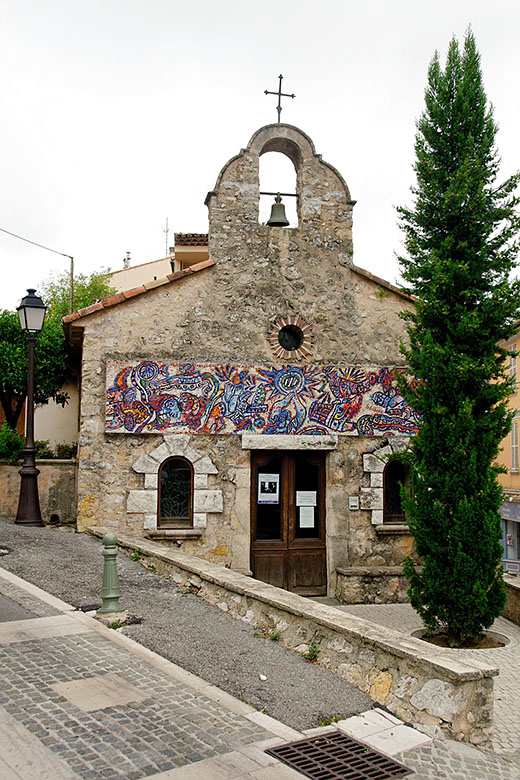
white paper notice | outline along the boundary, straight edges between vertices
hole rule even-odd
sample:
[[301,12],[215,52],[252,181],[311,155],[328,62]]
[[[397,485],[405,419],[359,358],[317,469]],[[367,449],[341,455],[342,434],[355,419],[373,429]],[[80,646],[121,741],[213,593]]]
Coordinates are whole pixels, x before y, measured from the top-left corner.
[[317,491],[296,491],[296,505],[300,507],[312,507],[316,506],[317,496]]
[[299,522],[300,528],[314,528],[314,507],[310,506],[300,506],[299,513]]
[[280,474],[264,474],[258,474],[258,504],[279,504],[279,490]]

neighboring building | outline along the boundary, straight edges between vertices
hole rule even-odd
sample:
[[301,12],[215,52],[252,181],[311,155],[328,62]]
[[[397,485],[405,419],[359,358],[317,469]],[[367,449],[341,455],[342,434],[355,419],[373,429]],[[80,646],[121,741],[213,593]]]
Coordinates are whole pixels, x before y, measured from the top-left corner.
[[[342,176],[316,153],[312,142],[299,128],[276,123],[257,130],[247,147],[225,165],[206,201],[209,212],[209,236],[177,234],[174,257],[176,271],[161,279],[150,279],[64,318],[68,338],[83,349],[78,476],[78,528],[99,525],[130,529],[236,570],[302,594],[328,593],[349,601],[392,601],[405,599],[406,584],[400,570],[403,555],[412,552],[412,540],[403,521],[397,485],[407,475],[398,458],[417,429],[417,417],[397,391],[396,376],[403,367],[399,346],[406,333],[398,312],[413,308],[413,301],[396,287],[353,264],[352,231],[353,200]],[[291,228],[258,224],[260,155],[278,151],[290,157],[296,172],[298,227]]]
[[[34,427],[35,437],[37,441],[48,441],[51,448],[55,449],[58,444],[64,444],[69,446],[76,445],[78,440],[79,416],[79,391],[77,378],[72,377],[60,390],[68,395],[68,401],[64,406],[57,404],[51,399],[45,404],[35,405]],[[25,415],[22,424],[23,431],[25,435]]]
[[170,247],[170,252],[168,257],[132,266],[128,265],[121,269],[110,274],[109,281],[110,285],[118,292],[128,291],[143,284],[164,279],[170,274],[186,269],[198,263],[208,259],[208,234],[182,233],[175,233],[175,247]]
[[504,489],[505,501],[501,506],[502,526],[502,542],[504,549],[504,559],[503,564],[506,571],[520,573],[520,482],[519,459],[520,393],[520,376],[518,376],[518,359],[515,353],[520,352],[520,329],[506,342],[501,345],[510,351],[508,366],[509,375],[514,381],[514,390],[511,396],[510,407],[514,412],[511,430],[505,439],[498,460],[499,464],[506,468],[507,472],[499,475],[499,479]]

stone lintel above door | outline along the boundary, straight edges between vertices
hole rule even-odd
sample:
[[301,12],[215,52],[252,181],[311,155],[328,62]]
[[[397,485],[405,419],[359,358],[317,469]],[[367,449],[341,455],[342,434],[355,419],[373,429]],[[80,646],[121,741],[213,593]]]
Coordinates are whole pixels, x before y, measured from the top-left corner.
[[243,433],[241,445],[243,450],[335,450],[338,446],[338,434],[326,435],[297,435],[275,434],[272,435]]

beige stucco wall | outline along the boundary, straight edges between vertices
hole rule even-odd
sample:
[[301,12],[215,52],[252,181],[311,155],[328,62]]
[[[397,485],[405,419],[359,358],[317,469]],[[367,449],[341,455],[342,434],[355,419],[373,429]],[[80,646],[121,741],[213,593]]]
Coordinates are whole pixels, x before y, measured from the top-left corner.
[[[210,221],[209,246],[214,266],[82,319],[78,324],[84,328],[78,492],[78,527],[97,525],[143,530],[146,512],[128,512],[129,493],[145,490],[145,475],[132,468],[139,456],[151,454],[164,443],[161,435],[106,434],[104,428],[106,360],[148,359],[199,363],[276,364],[268,339],[278,318],[298,314],[312,326],[313,346],[306,363],[359,365],[369,369],[403,364],[399,346],[405,328],[397,313],[412,306],[410,301],[352,269],[352,201],[347,186],[339,174],[316,154],[308,138],[290,126],[272,125],[256,133],[247,149],[225,166],[208,200]],[[357,564],[396,565],[410,546],[409,537],[377,537],[369,509],[348,511],[348,497],[370,487],[370,475],[363,471],[362,454],[382,447],[382,437],[339,436],[338,446],[327,455],[327,529],[329,584],[334,589],[336,567]],[[207,490],[222,492],[223,511],[208,512],[202,537],[182,541],[182,550],[245,571],[249,561],[249,451],[242,449],[240,435],[192,435],[190,445],[214,464],[217,473],[207,473]],[[271,228],[258,224],[258,161],[261,151],[287,149],[298,165],[299,228]]]
[[38,405],[35,408],[34,429],[36,441],[48,440],[52,448],[61,443],[69,445],[76,444],[78,439],[79,417],[79,390],[76,382],[68,382],[62,387],[62,391],[68,394],[69,398],[68,403],[63,407],[55,403],[52,399],[46,404]]
[[165,278],[168,274],[172,273],[172,265],[170,257],[161,259],[137,265],[132,267],[121,269],[111,274],[109,281],[110,286],[118,292],[126,291],[139,286],[150,281]]

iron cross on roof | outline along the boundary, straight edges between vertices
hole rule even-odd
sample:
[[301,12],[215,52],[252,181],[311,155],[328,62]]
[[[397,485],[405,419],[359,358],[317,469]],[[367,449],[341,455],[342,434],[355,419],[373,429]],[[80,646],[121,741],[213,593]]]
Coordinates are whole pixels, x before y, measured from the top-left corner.
[[278,95],[279,100],[278,101],[277,111],[278,113],[278,123],[282,122],[281,121],[280,116],[282,108],[281,105],[281,97],[284,96],[292,98],[296,98],[294,94],[282,93],[281,89],[282,87],[282,81],[283,77],[280,73],[279,78],[279,88],[278,92],[273,92],[266,90],[263,92],[267,95],[269,94]]

